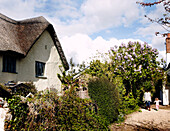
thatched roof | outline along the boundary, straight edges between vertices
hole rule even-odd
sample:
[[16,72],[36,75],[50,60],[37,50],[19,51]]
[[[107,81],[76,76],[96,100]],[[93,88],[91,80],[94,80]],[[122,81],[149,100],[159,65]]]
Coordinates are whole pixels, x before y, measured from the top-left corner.
[[31,48],[34,44],[39,38],[45,30],[48,30],[50,34],[59,53],[61,59],[66,70],[70,69],[66,59],[60,43],[58,39],[54,29],[52,25],[43,17],[42,16],[34,18],[24,20],[20,21],[17,21],[9,18],[0,13],[0,50],[1,52],[8,51],[16,52],[17,53],[24,57],[26,56]]

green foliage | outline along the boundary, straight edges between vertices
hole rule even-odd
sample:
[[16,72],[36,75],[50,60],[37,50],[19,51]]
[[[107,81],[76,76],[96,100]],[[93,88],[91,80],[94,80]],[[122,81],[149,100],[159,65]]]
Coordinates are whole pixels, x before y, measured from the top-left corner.
[[67,92],[61,97],[62,101],[61,103],[60,101],[60,107],[58,104],[58,108],[60,108],[57,114],[58,118],[57,118],[60,123],[61,127],[60,129],[65,130],[107,130],[106,122],[98,116],[97,116],[93,110],[88,110],[92,108],[93,107],[89,105],[89,100],[82,99],[77,96],[75,91],[73,89],[71,92],[71,90]]
[[[161,68],[161,65],[165,66],[165,61],[161,60],[162,61],[157,61],[158,54],[158,50],[153,48],[146,43],[142,44],[138,42],[131,43],[130,41],[127,45],[123,44],[122,44],[118,47],[116,46],[112,48],[109,52],[104,55],[102,54],[100,58],[100,59],[95,58],[94,60],[90,62],[90,67],[86,72],[92,76],[93,77],[97,77],[100,79],[104,78],[115,84],[119,93],[119,106],[118,111],[119,113],[118,118],[118,122],[123,121],[124,119],[124,115],[132,112],[137,110],[139,108],[138,105],[140,105],[144,102],[142,102],[143,95],[146,89],[150,89],[152,93],[152,95],[156,92],[158,93],[161,88],[163,81],[165,81],[165,75],[164,70],[165,69]],[[96,92],[97,95],[98,93],[98,85],[97,85],[93,87],[97,89],[93,92],[92,100],[93,98]],[[105,92],[107,96],[108,95],[105,91],[105,86],[102,86],[101,91]],[[101,101],[106,98],[100,97]],[[89,85],[89,91],[91,90]],[[98,104],[99,108],[102,108],[99,106]],[[112,99],[111,96],[110,99]]]
[[26,96],[30,93],[34,94],[38,92],[37,91],[35,87],[36,86],[32,84],[34,83],[21,83],[23,84],[19,84],[16,88],[16,92],[13,94],[17,95]]
[[[70,91],[66,91],[64,95],[59,97],[55,92],[48,91],[44,93],[39,93],[33,98],[28,98],[29,107],[29,111],[27,116],[26,112],[28,108],[22,108],[21,102],[20,101],[18,97],[12,100],[16,102],[13,102],[9,101],[10,106],[10,110],[13,111],[14,117],[14,119],[10,122],[11,126],[11,130],[32,130],[36,131],[40,130],[44,131],[53,130],[59,130],[63,131],[68,130],[73,130],[77,131],[86,130],[108,130],[108,124],[92,110],[93,107],[89,105],[90,100],[82,99],[78,97],[74,91],[75,90],[68,90]],[[17,106],[21,106],[21,109],[18,110]]]
[[98,105],[99,109],[99,114],[103,117],[110,123],[114,122],[117,118],[118,117],[119,101],[119,94],[117,89],[115,85],[108,80],[103,78],[95,78],[97,79],[92,79],[89,81],[88,88],[89,94],[93,101]]
[[134,97],[132,93],[128,93],[130,94],[127,96],[122,97],[121,100],[119,112],[124,113],[122,114],[127,114],[131,113],[135,111],[139,108],[138,105],[138,103],[136,102],[138,102]]
[[8,109],[9,107],[9,112],[10,112],[12,116],[12,120],[8,122],[7,127],[7,129],[12,130],[19,130],[24,128],[24,124],[26,121],[28,111],[28,107],[26,103],[24,102],[22,102],[21,98],[18,96],[14,96],[10,99],[8,99],[8,105],[9,103]]
[[138,42],[134,42],[136,43],[129,42],[127,45],[123,44],[118,47],[116,46],[113,48],[111,50],[108,54],[106,54],[107,58],[109,57],[110,59],[103,59],[106,61],[102,62],[101,60],[93,60],[90,64],[90,69],[86,72],[93,76],[102,77],[106,77],[111,81],[115,80],[113,79],[118,76],[122,78],[126,93],[125,95],[128,96],[132,91],[133,98],[138,99],[142,92],[142,90],[145,90],[145,87],[141,86],[142,84],[146,82],[151,82],[151,87],[150,85],[151,90],[154,90],[155,86],[155,82],[156,83],[160,80],[164,81],[165,80],[164,73],[164,69],[160,67],[161,63],[164,67],[165,61],[161,60],[161,62],[157,61],[158,53],[157,49],[152,49],[152,47],[145,43],[146,44],[141,44]]
[[114,84],[115,82],[117,86],[119,82],[119,85],[121,85],[117,87],[119,92],[119,96],[120,100],[119,105],[119,114],[117,122],[121,122],[125,119],[124,116],[135,111],[139,108],[138,105],[138,99],[135,99],[132,93],[132,92],[127,95],[126,94],[126,89],[124,85],[123,84],[123,79],[122,81],[121,77],[116,77],[115,81],[114,79]]
[[52,92],[47,90],[44,92],[38,92],[35,96],[34,98],[30,98],[28,99],[30,111],[29,110],[29,114],[27,118],[27,124],[25,129],[28,130],[36,130],[34,131],[41,130],[50,130],[55,129],[56,123],[56,115],[55,117],[56,111],[56,106],[58,103],[59,97],[56,92]]
[[82,64],[77,64],[77,66],[73,63],[73,59],[71,57],[70,62],[70,71],[69,69],[66,73],[65,71],[61,73],[63,74],[61,75],[62,74],[58,74],[57,73],[58,77],[62,83],[62,84],[64,87],[68,87],[73,86],[71,87],[75,86],[73,87],[79,87],[78,78],[76,78],[76,75],[80,75],[81,72],[81,74],[85,73],[83,72],[85,69],[85,64],[83,61]]
[[132,92],[134,97],[137,98],[139,94],[137,94],[141,89],[142,86],[141,86],[144,82],[149,81],[152,83],[151,89],[155,88],[154,82],[155,83],[161,79],[164,80],[164,70],[160,67],[160,63],[164,64],[164,62],[163,60],[160,62],[156,60],[158,56],[158,52],[157,49],[152,49],[152,47],[145,43],[146,44],[135,43],[129,42],[127,46],[124,44],[123,44],[117,48],[117,47],[111,50],[110,55],[111,61],[112,59],[111,65],[112,63],[112,70],[122,77],[124,81],[125,87],[126,85],[126,90],[127,94],[131,92]]

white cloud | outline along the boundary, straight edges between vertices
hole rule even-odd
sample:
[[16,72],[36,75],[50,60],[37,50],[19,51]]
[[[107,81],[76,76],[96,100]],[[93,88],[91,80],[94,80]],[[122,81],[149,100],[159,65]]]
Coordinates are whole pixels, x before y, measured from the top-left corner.
[[[85,16],[86,17],[90,19],[94,17],[95,17],[100,21],[98,21],[99,23],[98,24],[102,26],[110,26],[121,25],[122,23],[127,24],[125,23],[129,23],[137,19],[135,18],[138,17],[139,11],[135,2],[135,0],[128,1],[126,0],[106,0],[99,0],[101,1],[95,0],[88,0],[82,5],[81,9]],[[121,21],[124,20],[126,21]]]
[[55,27],[59,36],[71,36],[77,33],[90,34],[113,27],[122,26],[127,26],[129,25],[138,19],[139,15],[139,9],[137,3],[136,5],[136,0],[129,0],[131,1],[123,0],[99,0],[101,1],[95,0],[90,0],[82,1],[85,3],[77,2],[76,2],[72,0],[56,0],[58,1],[52,0],[51,1],[45,0],[17,0],[13,1],[9,0],[0,0],[0,12],[10,17],[18,20],[19,19],[23,19],[42,15],[48,19],[55,23],[52,23]]
[[159,49],[161,51],[165,50],[166,49],[165,44],[165,37],[159,36],[153,36],[152,38],[151,45],[152,43],[152,47]]
[[148,25],[143,27],[140,27],[135,33],[144,37],[150,36],[148,37],[155,35],[155,32],[161,31],[159,32],[164,31],[165,31],[161,26],[156,23],[152,23]]
[[13,1],[15,0],[10,1],[12,0],[0,0],[0,12],[14,19],[22,19],[35,16],[34,7],[35,9],[36,3],[34,0],[27,1],[17,0]]
[[164,46],[165,41],[165,37],[163,37],[160,35],[156,36],[155,33],[156,32],[164,32],[165,30],[159,25],[155,23],[152,23],[148,25],[149,26],[139,28],[135,33],[136,34],[137,34],[143,37],[147,43],[149,41],[152,46],[153,47],[159,49],[160,51],[165,50],[165,44]]
[[[108,40],[106,40],[100,36],[93,40],[87,35],[85,34],[78,34],[68,37],[64,37],[60,39],[61,44],[65,53],[66,57],[69,62],[70,58],[73,58],[73,60],[76,64],[80,63],[79,64],[83,62],[83,61],[88,62],[92,59],[89,58],[94,58],[92,57],[97,56],[98,52],[101,53],[108,53],[108,52],[112,46],[113,48],[116,44],[118,46],[122,44],[123,43],[127,44],[129,41],[133,42],[137,42],[144,43],[144,42],[138,39],[121,39],[119,40],[115,38],[112,38]],[[160,51],[159,52],[158,59],[159,61],[162,57],[165,61],[166,59],[166,51],[164,50]],[[161,43],[162,40],[157,40],[157,38],[154,38],[153,43],[158,41],[158,42],[160,41],[159,46],[164,46],[164,43]],[[154,49],[156,47],[152,45],[151,45]]]
[[64,37],[60,39],[61,44],[66,55],[67,60],[69,61],[72,57],[76,64],[81,63],[84,61],[89,62],[90,58],[91,57],[96,56],[98,52],[101,53],[108,53],[108,52],[112,46],[113,48],[116,44],[118,47],[121,43],[125,43],[126,44],[130,41],[134,42],[138,41],[142,43],[143,43],[142,41],[133,39],[123,39],[119,40],[115,38],[111,38],[110,40],[106,40],[100,36],[93,40],[87,35],[85,34],[78,34],[68,37]]
[[77,33],[90,34],[112,27],[115,27],[123,25],[123,26],[127,26],[129,25],[138,19],[139,15],[139,9],[137,3],[136,5],[136,0],[127,1],[127,0],[101,0],[100,1],[96,0],[87,0],[81,5],[80,10],[76,10],[79,12],[79,17],[74,19],[74,18],[69,20],[69,22],[65,23],[60,23],[56,24],[57,29],[59,29],[59,35],[61,36],[65,36],[65,35],[69,36],[73,35]]
[[149,18],[156,19],[162,17],[164,13],[165,14],[166,13],[164,9],[163,2],[162,4],[158,4],[156,5],[156,9],[149,12],[149,14],[147,15]]

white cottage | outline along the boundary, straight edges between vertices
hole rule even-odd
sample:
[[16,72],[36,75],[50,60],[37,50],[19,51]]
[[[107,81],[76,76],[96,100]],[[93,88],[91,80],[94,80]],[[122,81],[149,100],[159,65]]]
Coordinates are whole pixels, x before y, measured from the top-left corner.
[[64,70],[68,70],[69,66],[66,59],[60,43],[57,37],[54,28],[43,16],[20,21],[16,21],[7,17],[0,13],[0,83],[6,83],[9,81],[13,81],[17,83],[28,82],[33,82],[39,91],[48,88],[55,88],[59,91],[61,91],[61,81],[58,79],[57,74],[61,74]]

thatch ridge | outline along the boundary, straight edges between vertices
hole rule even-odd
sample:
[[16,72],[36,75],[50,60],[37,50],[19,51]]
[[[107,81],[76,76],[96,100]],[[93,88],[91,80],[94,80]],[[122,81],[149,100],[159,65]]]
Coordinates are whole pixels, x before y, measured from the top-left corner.
[[0,51],[11,51],[19,53],[20,55],[25,57],[28,53],[34,44],[39,38],[45,30],[49,30],[48,31],[50,34],[59,53],[61,59],[64,65],[66,70],[70,69],[66,59],[60,43],[58,39],[54,29],[52,25],[42,16],[34,18],[32,18],[20,21],[16,21],[12,19],[11,19],[4,15],[0,13]]
[[0,19],[4,20],[5,21],[13,24],[17,24],[17,21],[14,20],[0,13]]

